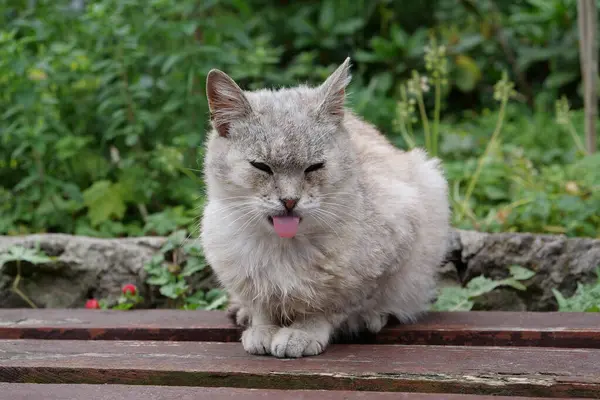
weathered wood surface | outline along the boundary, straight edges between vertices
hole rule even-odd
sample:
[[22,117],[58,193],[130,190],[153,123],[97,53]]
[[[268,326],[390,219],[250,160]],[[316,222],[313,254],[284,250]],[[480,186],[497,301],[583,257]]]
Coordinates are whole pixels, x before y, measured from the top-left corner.
[[[66,310],[56,309],[0,309],[0,339],[129,340],[150,340],[235,342],[240,339],[241,330],[233,325],[223,312],[208,311],[154,310],[117,311],[73,309]],[[431,313],[418,323],[407,325],[390,325],[374,337],[361,338],[363,342],[379,344],[498,346],[519,346],[585,348],[600,348],[600,313],[568,313],[550,312],[546,313],[492,312],[456,312],[452,313]]]
[[0,383],[0,400],[80,400],[84,399],[103,400],[162,400],[167,399],[190,400],[223,400],[238,399],[255,400],[259,399],[284,400],[358,400],[366,399],[383,400],[397,399],[402,400],[521,400],[541,400],[545,398],[448,394],[398,393],[371,392],[329,391],[318,390],[310,391],[302,390],[294,391],[222,388],[202,388],[125,385],[94,385],[82,384],[78,385],[52,384],[41,385],[35,384],[12,384]]
[[139,384],[144,385],[223,387],[273,389],[334,390],[473,394],[552,397],[575,397],[600,398],[600,350],[590,349],[487,347],[408,345],[332,345],[323,355],[293,360],[282,360],[271,357],[259,357],[246,354],[239,343],[148,341],[85,341],[1,340],[0,345],[0,382],[33,383]]

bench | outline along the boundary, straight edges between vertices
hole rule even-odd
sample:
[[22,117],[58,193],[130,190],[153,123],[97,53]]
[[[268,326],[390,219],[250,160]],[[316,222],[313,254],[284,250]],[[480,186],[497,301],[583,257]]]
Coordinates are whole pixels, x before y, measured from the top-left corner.
[[107,400],[112,399],[143,400],[166,399],[224,399],[234,397],[248,399],[412,399],[421,400],[448,399],[453,400],[520,398],[600,398],[600,313],[459,312],[451,313],[432,313],[418,323],[404,326],[391,324],[378,335],[362,338],[360,342],[333,344],[323,355],[293,360],[246,354],[239,342],[240,329],[232,325],[224,312],[212,311],[149,310],[117,311],[75,309],[67,310],[41,309],[33,310],[0,309],[0,399],[56,400],[73,399]]

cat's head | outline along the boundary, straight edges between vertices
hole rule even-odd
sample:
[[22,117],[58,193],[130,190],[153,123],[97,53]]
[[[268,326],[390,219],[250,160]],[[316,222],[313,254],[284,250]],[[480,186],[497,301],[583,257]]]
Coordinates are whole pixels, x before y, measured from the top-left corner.
[[351,185],[355,177],[355,158],[343,123],[345,108],[346,87],[350,80],[350,61],[348,57],[319,87],[301,86],[276,90],[243,91],[228,75],[218,70],[212,70],[208,73],[206,88],[213,129],[207,145],[205,167],[208,192],[231,206],[222,211],[227,214],[237,208],[246,214],[241,223],[263,228],[282,237],[293,237],[299,232],[318,230],[335,230],[334,224],[339,216],[348,213],[344,199],[351,195]]

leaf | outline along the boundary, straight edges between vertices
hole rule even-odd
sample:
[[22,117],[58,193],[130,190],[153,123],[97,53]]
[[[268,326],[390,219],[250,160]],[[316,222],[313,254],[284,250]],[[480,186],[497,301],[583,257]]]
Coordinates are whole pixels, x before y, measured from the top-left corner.
[[182,25],[182,29],[184,33],[185,33],[188,35],[192,35],[196,30],[198,26],[198,23],[194,21],[190,22],[188,22]]
[[526,291],[526,286],[521,283],[513,278],[509,278],[504,280],[500,281],[502,286],[509,286],[521,291]]
[[520,266],[518,265],[513,265],[509,267],[509,269],[510,273],[514,279],[521,280],[527,280],[531,278],[535,275],[535,272],[528,269]]
[[135,305],[132,303],[121,303],[112,307],[112,309],[117,310],[126,310],[130,309]]
[[190,276],[197,272],[204,270],[206,266],[206,262],[202,258],[194,257],[190,257],[186,262],[186,264],[181,273],[181,276],[186,277]]
[[523,47],[519,49],[519,55],[517,63],[518,68],[524,71],[528,69],[533,63],[541,61],[547,61],[555,57],[560,57],[563,50],[561,47],[542,48],[534,47]]
[[161,69],[161,74],[166,75],[172,68],[179,60],[183,58],[183,54],[173,54],[171,55],[170,55],[162,66]]
[[[596,312],[600,311],[600,280],[590,284],[583,284],[580,282],[577,283],[577,288],[573,296],[567,299],[556,289],[552,289],[554,295],[557,300],[559,307],[559,311],[590,312]],[[598,276],[600,279],[600,271],[598,271]]]
[[433,304],[432,309],[434,311],[470,311],[474,304],[474,302],[469,299],[469,294],[467,290],[461,287],[450,286],[442,288],[435,303]]
[[189,296],[186,297],[186,302],[189,303],[194,303],[203,302],[207,304],[208,304],[205,300],[205,295],[204,291],[200,290],[198,290],[193,294]]
[[478,276],[469,281],[466,286],[470,297],[477,297],[492,291],[497,287],[502,285],[504,283],[501,281],[495,281],[491,279],[487,278],[483,276]]
[[163,275],[155,276],[151,277],[146,280],[146,283],[150,285],[161,286],[166,285],[171,279],[170,275],[168,273]]
[[335,21],[334,10],[335,5],[333,1],[325,1],[322,5],[319,15],[319,28],[323,31],[330,31]]
[[557,71],[549,75],[544,82],[544,86],[549,89],[558,89],[574,81],[579,77],[579,73],[574,71]]
[[48,257],[42,252],[38,249],[27,248],[20,246],[13,246],[8,249],[8,253],[0,254],[0,267],[2,267],[5,263],[13,261],[23,261],[28,262],[32,264],[38,264],[51,262],[52,258]]
[[390,29],[390,35],[392,38],[394,43],[400,48],[404,48],[409,39],[409,35],[401,28],[397,25],[393,24]]
[[485,186],[483,189],[484,192],[486,197],[491,200],[502,200],[508,198],[507,194],[505,190],[497,186]]
[[187,254],[191,257],[197,257],[204,258],[202,250],[197,244],[193,243],[189,243],[183,246],[183,248],[185,253]]
[[459,43],[452,48],[455,53],[462,53],[470,51],[477,46],[484,42],[485,40],[483,36],[479,34],[473,34],[461,36]]
[[353,34],[357,31],[362,28],[365,22],[362,18],[356,18],[352,19],[349,19],[335,24],[333,30],[335,34],[342,35],[349,35]]
[[476,62],[470,57],[459,53],[455,60],[457,68],[455,82],[457,87],[464,92],[469,92],[474,89],[481,78],[482,74]]
[[206,292],[205,297],[208,302],[212,302],[213,301],[217,298],[225,294],[225,291],[221,289],[217,288],[213,288]]
[[179,280],[176,282],[168,284],[163,286],[159,289],[160,293],[166,297],[173,299],[179,298],[188,288],[187,283],[183,280]]
[[554,295],[557,300],[559,311],[566,311],[568,307],[568,305],[567,301],[564,297],[559,291],[552,287],[552,291]]
[[149,215],[146,219],[146,223],[144,227],[144,233],[153,232],[159,235],[165,235],[170,233],[181,227],[186,225],[193,221],[193,218],[186,216],[184,207],[178,206],[179,207],[168,208],[161,212]]
[[366,63],[371,63],[379,61],[380,57],[375,53],[359,49],[355,52],[353,57],[357,62]]
[[122,197],[121,188],[117,185],[107,180],[101,180],[96,182],[83,192],[83,197],[84,203],[88,208],[88,213],[92,226],[97,226],[102,222],[106,221],[114,217],[118,219],[122,219],[126,210],[126,206]]
[[211,302],[210,303],[206,308],[206,310],[214,310],[219,309],[226,305],[228,301],[228,297],[226,293],[224,291],[220,291],[220,294],[216,297],[212,298],[212,300],[208,300],[212,297],[208,295],[210,294],[210,292],[206,294],[207,301]]

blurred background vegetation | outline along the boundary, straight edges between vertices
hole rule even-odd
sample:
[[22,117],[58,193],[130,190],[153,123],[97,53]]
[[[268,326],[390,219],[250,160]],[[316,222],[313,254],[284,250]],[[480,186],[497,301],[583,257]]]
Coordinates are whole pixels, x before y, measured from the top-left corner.
[[[579,63],[576,0],[325,0],[321,1],[247,0],[0,0],[0,234],[59,232],[106,237],[142,235],[165,235],[184,228],[195,235],[204,192],[201,174],[202,145],[208,125],[204,83],[210,68],[224,69],[245,89],[321,82],[348,55],[354,60],[349,106],[377,126],[401,149],[409,146],[399,121],[403,105],[414,105],[415,101],[403,101],[404,84],[417,70],[422,76],[432,72],[425,51],[433,36],[447,63],[439,99],[433,95],[432,80],[423,83],[423,106],[432,121],[436,108],[441,111],[438,152],[446,169],[455,208],[454,226],[489,231],[524,231],[600,237],[600,156],[579,151],[577,140],[583,141],[582,87]],[[505,70],[516,91],[503,109],[494,94]],[[425,144],[419,108],[409,117],[417,145]]]

